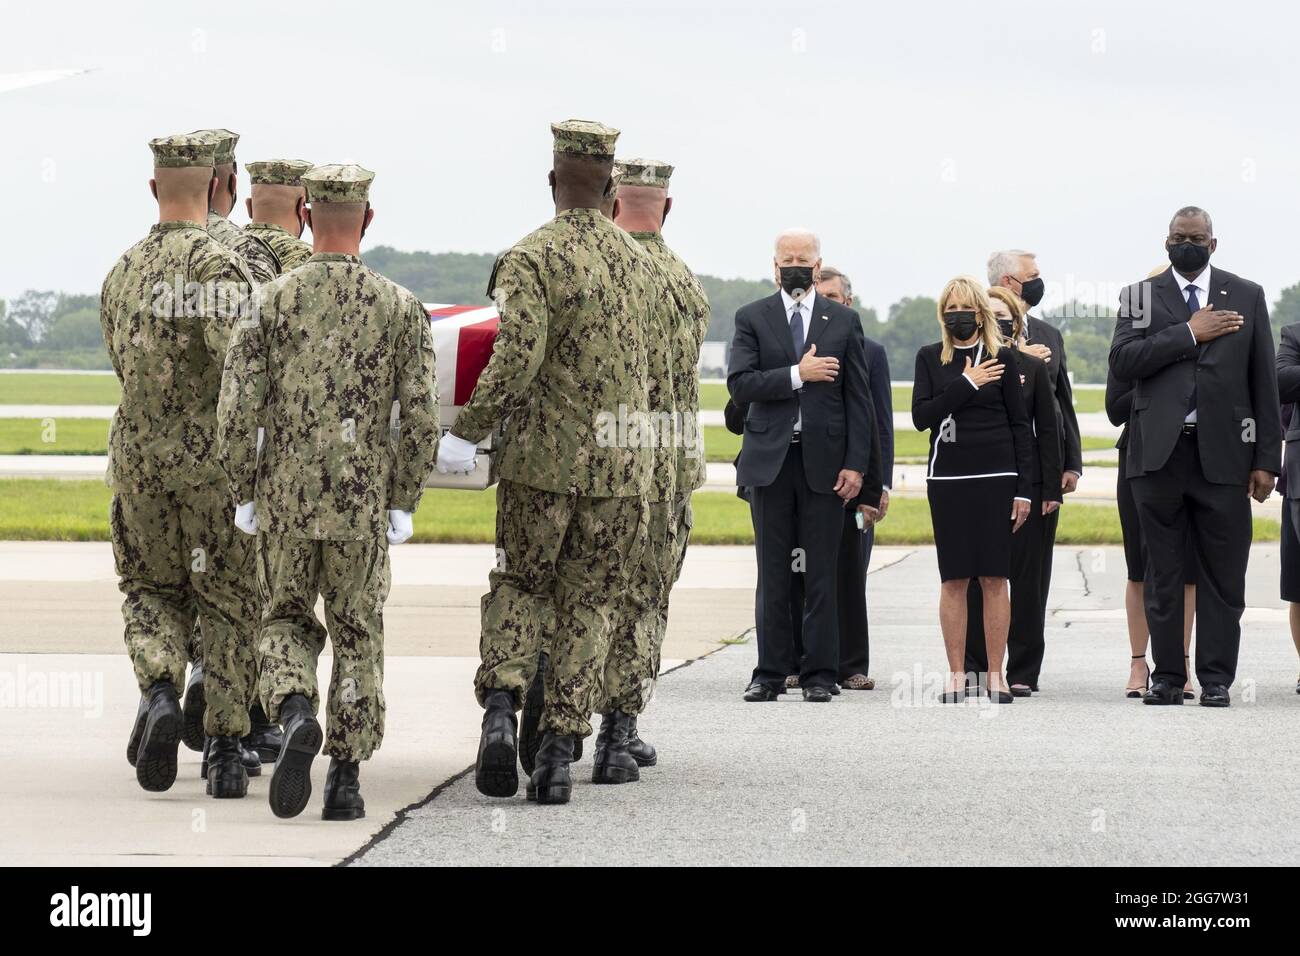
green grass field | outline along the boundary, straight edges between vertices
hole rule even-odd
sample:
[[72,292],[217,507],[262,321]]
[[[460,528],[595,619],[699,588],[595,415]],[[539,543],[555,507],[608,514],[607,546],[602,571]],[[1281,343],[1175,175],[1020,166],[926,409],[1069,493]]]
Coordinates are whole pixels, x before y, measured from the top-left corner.
[[68,419],[0,418],[0,454],[15,455],[106,455],[110,421],[104,419],[72,418]]
[[120,397],[120,388],[115,375],[81,375],[54,373],[0,374],[0,405],[117,405]]
[[[1076,413],[1104,412],[1104,390],[1097,388],[1077,388],[1074,392]],[[703,382],[700,388],[701,409],[721,411],[725,406],[728,396],[725,384],[718,382]],[[895,386],[892,390],[895,413],[909,411],[911,406],[912,390],[910,386]]]
[[[111,493],[101,482],[22,479],[0,479],[0,540],[104,541],[109,535],[107,516]],[[415,541],[489,543],[494,539],[495,491],[427,490],[415,522]],[[748,506],[734,495],[726,492],[697,492],[694,497],[695,544],[751,544],[753,538]],[[1118,544],[1121,536],[1115,508],[1080,504],[1065,507],[1057,540],[1061,545]],[[892,502],[887,519],[877,528],[877,541],[884,545],[932,544],[932,534],[928,504],[923,498],[897,498]],[[1255,541],[1278,541],[1280,529],[1278,522],[1268,519],[1255,519]]]

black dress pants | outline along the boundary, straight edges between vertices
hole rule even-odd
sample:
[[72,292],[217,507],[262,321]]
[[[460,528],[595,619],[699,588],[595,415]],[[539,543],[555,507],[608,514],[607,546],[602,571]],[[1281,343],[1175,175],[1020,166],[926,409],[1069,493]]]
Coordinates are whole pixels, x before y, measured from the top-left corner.
[[1186,535],[1193,534],[1200,565],[1196,594],[1195,672],[1200,683],[1230,686],[1235,678],[1240,639],[1240,621],[1245,605],[1245,581],[1252,535],[1252,517],[1246,485],[1213,484],[1203,474],[1196,435],[1183,433],[1162,469],[1131,480],[1147,555],[1145,569],[1145,607],[1154,663],[1153,680],[1164,680],[1180,688],[1186,681],[1183,646]]
[[[1049,531],[1047,518],[1056,519],[1060,509],[1045,518],[1041,513],[1041,486],[1034,486],[1028,519],[1020,530],[1012,534],[1010,574],[1010,624],[1008,636],[1007,683],[1037,687],[1045,648],[1044,636],[1047,593],[1041,568],[1045,564],[1050,568],[1051,543],[1055,536],[1055,521]],[[973,579],[968,590],[968,615],[965,663],[966,671],[981,674],[988,670],[983,617],[982,590],[978,581]]]
[[[874,526],[863,532],[857,529],[855,508],[845,510],[844,526],[840,541],[837,572],[837,606],[839,625],[839,678],[840,684],[856,674],[869,675],[869,632],[866,595],[866,579],[874,538]],[[792,575],[791,621],[797,664],[803,657],[802,626],[804,595],[803,574],[796,573]]]
[[[837,680],[839,639],[836,593],[836,571],[843,519],[843,502],[836,494],[814,492],[807,483],[799,444],[791,444],[782,467],[771,485],[752,488],[751,508],[756,541],[758,580],[755,609],[759,660],[751,680],[782,689],[787,675],[798,672],[802,686],[830,686]],[[802,659],[796,657],[791,621],[791,571],[804,571],[803,648]]]

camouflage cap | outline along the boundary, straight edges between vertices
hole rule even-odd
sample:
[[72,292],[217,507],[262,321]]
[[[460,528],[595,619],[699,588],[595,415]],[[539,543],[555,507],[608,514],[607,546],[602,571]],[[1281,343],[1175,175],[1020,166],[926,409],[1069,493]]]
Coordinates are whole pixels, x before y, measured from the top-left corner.
[[152,139],[149,143],[156,168],[212,167],[214,162],[215,144],[209,137],[192,134],[180,134]]
[[289,160],[278,159],[248,163],[246,168],[253,185],[302,186],[301,176],[314,167],[312,163],[302,160]]
[[618,164],[623,170],[621,185],[653,187],[667,189],[674,167],[666,163],[657,160],[637,159],[618,160]]
[[595,121],[571,119],[563,122],[551,124],[555,152],[578,154],[600,158],[613,158],[615,142],[620,134],[620,131]]
[[214,142],[216,149],[214,161],[215,165],[231,164],[235,162],[235,148],[240,138],[238,134],[226,129],[211,129],[195,130],[193,135],[209,136]]
[[340,203],[367,202],[369,187],[375,176],[374,172],[354,164],[339,165],[333,164],[313,167],[301,175],[301,184],[306,187],[309,202]]

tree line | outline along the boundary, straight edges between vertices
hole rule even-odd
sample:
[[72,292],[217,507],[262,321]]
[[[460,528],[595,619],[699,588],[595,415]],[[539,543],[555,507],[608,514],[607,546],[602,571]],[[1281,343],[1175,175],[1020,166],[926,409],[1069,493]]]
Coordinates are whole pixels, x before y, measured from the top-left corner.
[[[102,339],[97,295],[29,290],[7,303],[0,298],[0,367],[24,368],[110,369]],[[377,271],[408,288],[426,302],[488,304],[487,285],[494,259],[493,254],[406,252],[379,245],[363,253],[363,260]],[[873,308],[857,308],[865,334],[885,346],[893,379],[911,379],[917,349],[937,339],[936,303],[933,298],[917,295],[894,302],[882,320]],[[1114,317],[1113,308],[1072,301],[1043,315],[1066,335],[1069,367],[1077,383],[1104,383]],[[724,279],[700,273],[699,278],[709,298],[711,313],[707,338],[714,341],[730,341],[734,328],[734,314],[742,305],[773,293],[772,280]],[[1300,283],[1284,289],[1270,310],[1275,340],[1282,326],[1300,322]]]

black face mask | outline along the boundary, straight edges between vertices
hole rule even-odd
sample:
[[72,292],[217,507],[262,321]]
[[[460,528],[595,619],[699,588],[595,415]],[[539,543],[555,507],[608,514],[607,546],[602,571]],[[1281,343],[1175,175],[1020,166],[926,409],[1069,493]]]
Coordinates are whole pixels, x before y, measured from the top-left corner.
[[813,287],[813,268],[809,266],[781,266],[779,270],[781,287],[792,297],[796,297],[801,293]]
[[1044,280],[1040,277],[1035,278],[1021,283],[1021,289],[1020,298],[1030,307],[1036,306],[1042,299],[1044,294]]
[[975,311],[952,311],[945,313],[943,318],[944,324],[952,338],[959,341],[964,341],[974,336],[978,328]]
[[1003,338],[1010,342],[1013,339],[1014,327],[1014,321],[999,319],[998,325]]
[[1208,245],[1204,246],[1189,242],[1184,242],[1172,245],[1167,245],[1167,251],[1170,262],[1177,271],[1184,273],[1199,273],[1209,261],[1211,255],[1211,251]]

